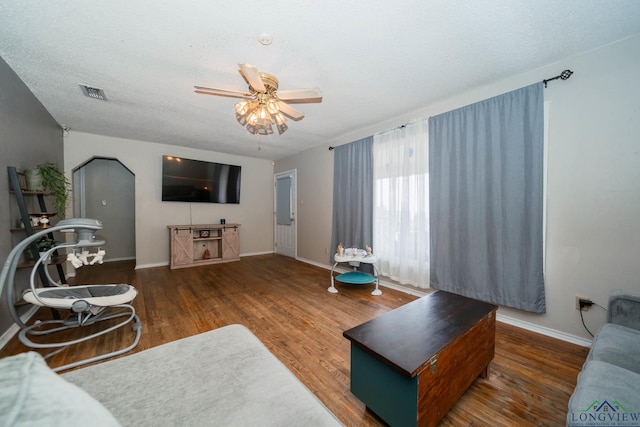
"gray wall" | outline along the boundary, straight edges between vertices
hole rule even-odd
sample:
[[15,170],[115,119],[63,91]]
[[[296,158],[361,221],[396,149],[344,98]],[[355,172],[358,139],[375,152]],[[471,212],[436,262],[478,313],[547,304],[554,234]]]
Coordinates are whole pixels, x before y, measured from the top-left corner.
[[[274,168],[275,173],[296,168],[298,172],[298,258],[327,266],[331,232],[333,169],[333,152],[328,150],[329,145],[336,146],[387,130],[416,119],[432,116],[516,89],[558,74],[567,67],[576,73],[568,80],[550,82],[544,93],[548,114],[546,266],[545,281],[548,313],[539,315],[501,307],[497,315],[508,317],[511,323],[569,340],[586,341],[590,339],[581,322],[579,311],[575,309],[575,295],[585,296],[606,307],[609,291],[618,288],[640,292],[640,101],[640,35],[579,55],[573,56],[548,66],[456,94],[435,104],[365,129],[358,129],[327,144],[276,162]],[[592,331],[598,329],[606,317],[604,310],[594,306],[584,314],[585,322]]]
[[[20,232],[9,232],[10,227],[14,227],[19,216],[14,196],[9,193],[7,166],[14,166],[20,170],[49,161],[63,166],[63,141],[61,129],[59,125],[7,64],[0,57],[0,226],[0,262],[4,263],[13,245],[25,237]],[[6,308],[6,301],[3,294],[0,303],[0,337],[14,324]],[[17,282],[24,285],[27,279],[28,271],[20,271]]]

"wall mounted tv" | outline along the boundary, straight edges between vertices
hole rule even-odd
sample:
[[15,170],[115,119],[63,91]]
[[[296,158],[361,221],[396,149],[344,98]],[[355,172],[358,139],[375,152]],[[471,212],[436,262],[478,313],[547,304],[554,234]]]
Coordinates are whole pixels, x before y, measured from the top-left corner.
[[162,182],[162,201],[221,203],[239,204],[240,200],[241,178],[241,166],[187,159],[180,157],[163,155]]

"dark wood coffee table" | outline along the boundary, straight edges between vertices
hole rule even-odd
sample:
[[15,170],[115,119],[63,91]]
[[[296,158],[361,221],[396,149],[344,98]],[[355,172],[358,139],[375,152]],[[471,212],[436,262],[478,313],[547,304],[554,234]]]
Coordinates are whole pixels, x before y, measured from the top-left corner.
[[443,291],[437,291],[344,332],[343,336],[351,341],[351,392],[365,403],[367,407],[391,426],[434,426],[442,419],[478,376],[487,377],[490,361],[494,358],[495,336],[495,313],[498,306]]

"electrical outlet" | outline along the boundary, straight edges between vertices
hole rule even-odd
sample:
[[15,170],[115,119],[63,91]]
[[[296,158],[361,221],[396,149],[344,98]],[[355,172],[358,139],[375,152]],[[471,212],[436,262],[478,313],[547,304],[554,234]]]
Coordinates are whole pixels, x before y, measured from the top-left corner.
[[324,251],[325,249],[325,254],[328,254],[328,249],[326,246],[325,248]]
[[[576,295],[575,300],[575,304],[576,310],[580,310],[580,300],[590,300],[590,298],[585,296]],[[588,311],[589,307],[590,306],[584,306],[583,309],[583,311]]]

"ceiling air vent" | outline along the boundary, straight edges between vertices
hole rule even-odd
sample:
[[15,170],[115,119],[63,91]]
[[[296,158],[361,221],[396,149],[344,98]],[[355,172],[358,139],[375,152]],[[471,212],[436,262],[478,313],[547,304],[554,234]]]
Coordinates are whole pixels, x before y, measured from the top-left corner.
[[103,90],[101,89],[81,84],[80,85],[81,89],[85,96],[101,100],[105,100],[107,99],[105,94]]

